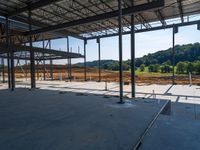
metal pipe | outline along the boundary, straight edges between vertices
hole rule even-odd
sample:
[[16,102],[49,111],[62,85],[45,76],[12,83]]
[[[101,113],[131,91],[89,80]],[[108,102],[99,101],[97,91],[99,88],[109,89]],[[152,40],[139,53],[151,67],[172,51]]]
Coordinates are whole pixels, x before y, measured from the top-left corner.
[[121,0],[118,0],[118,9],[119,13],[118,16],[118,20],[119,36],[119,76],[120,92],[120,99],[119,103],[124,103],[123,100],[123,63],[122,48],[122,11],[121,4]]
[[136,83],[135,74],[135,28],[134,15],[131,15],[131,87],[132,91],[131,95],[132,93],[132,98],[136,97],[135,96],[135,81]]
[[[36,88],[35,77],[35,64],[34,51],[32,49],[32,37],[33,36],[29,35],[29,40],[30,46],[29,44],[30,50],[30,63],[31,67],[30,65],[31,69],[31,87],[32,89]],[[31,15],[31,11],[29,8],[28,15],[29,28],[29,32],[33,31],[32,30],[32,24]]]

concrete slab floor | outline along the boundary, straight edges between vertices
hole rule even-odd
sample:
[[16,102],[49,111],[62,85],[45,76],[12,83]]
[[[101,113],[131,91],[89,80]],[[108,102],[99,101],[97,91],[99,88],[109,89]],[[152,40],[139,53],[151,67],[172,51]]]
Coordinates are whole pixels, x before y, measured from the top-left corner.
[[155,101],[150,100],[128,101],[126,104],[122,105],[117,104],[118,100],[118,97],[106,98],[102,96],[88,95],[84,95],[68,92],[61,92],[49,90],[37,90],[30,91],[26,89],[17,89],[13,92],[6,90],[0,90],[0,150],[46,150],[44,149],[52,150],[64,150],[68,149],[73,150],[131,150],[149,123],[159,111],[165,102],[161,100],[159,104],[157,100]]
[[[200,119],[200,86],[192,85],[194,86],[184,85],[168,85],[144,84],[136,87],[136,96],[144,98],[151,98],[154,96],[158,99],[170,99],[172,102],[172,117],[160,116],[158,120],[148,136],[144,141],[144,145],[140,148],[145,149],[150,149],[149,147],[153,144],[152,149],[186,149],[190,147],[190,145],[196,145],[189,149],[199,149],[200,145],[196,144],[199,139],[200,132],[198,128]],[[82,93],[98,94],[107,95],[119,95],[119,83],[107,83],[108,89],[106,92],[104,82],[79,82],[49,81],[38,81],[37,84],[41,89],[57,90]],[[126,85],[123,90],[125,90],[124,95],[131,97],[130,93],[131,89],[130,85]],[[22,83],[17,87],[28,87]],[[7,86],[4,83],[0,88],[1,90]],[[176,144],[176,140],[178,142],[185,143],[182,145]],[[196,139],[191,139],[192,137],[196,137]],[[155,95],[152,94],[154,89]],[[182,132],[186,133],[183,136]],[[154,145],[158,142],[157,146]]]

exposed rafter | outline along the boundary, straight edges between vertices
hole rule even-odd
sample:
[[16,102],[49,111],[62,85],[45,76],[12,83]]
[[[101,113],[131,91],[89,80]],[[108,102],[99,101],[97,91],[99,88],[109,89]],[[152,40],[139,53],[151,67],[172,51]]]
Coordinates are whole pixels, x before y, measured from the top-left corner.
[[180,14],[182,23],[184,22],[183,12],[182,1],[183,0],[177,0]]
[[166,26],[167,24],[164,17],[163,16],[160,10],[156,10],[155,12],[156,16],[157,16],[162,24],[162,26]]
[[[81,25],[89,23],[97,22],[98,21],[110,19],[118,16],[118,10],[114,11],[97,15],[81,19],[72,21],[70,22],[63,23],[56,25],[51,26],[40,29],[35,30],[30,32],[27,32],[23,35],[29,35],[41,33],[45,32],[54,31],[62,29],[67,28],[74,26]],[[130,15],[134,13],[137,13],[149,10],[157,9],[164,6],[164,0],[160,0],[155,2],[154,1],[147,4],[143,4],[135,6],[122,9],[122,14],[123,16],[128,15]]]
[[36,9],[49,5],[58,1],[61,1],[59,0],[39,0],[39,1],[32,3],[27,4],[27,6],[21,8],[16,10],[17,11],[10,12],[12,13],[7,14],[8,17],[13,17],[21,13],[28,11],[29,9],[32,10]]

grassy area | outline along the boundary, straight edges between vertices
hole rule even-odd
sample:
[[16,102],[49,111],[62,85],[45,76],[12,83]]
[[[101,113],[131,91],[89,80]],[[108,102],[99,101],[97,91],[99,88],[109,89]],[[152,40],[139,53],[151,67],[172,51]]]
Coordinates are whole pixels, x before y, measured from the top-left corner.
[[[140,69],[141,68],[137,68],[136,73],[136,75],[140,75],[155,76],[172,76],[172,73],[161,73],[159,69],[159,72],[149,72],[148,67],[145,67],[145,69],[142,73]],[[176,72],[175,70],[175,75],[178,76],[187,76],[187,74],[176,74]],[[125,74],[126,72],[129,73],[132,71],[130,70],[128,71],[124,71]],[[117,72],[119,71],[115,71],[113,72]],[[175,69],[176,70],[176,66]]]

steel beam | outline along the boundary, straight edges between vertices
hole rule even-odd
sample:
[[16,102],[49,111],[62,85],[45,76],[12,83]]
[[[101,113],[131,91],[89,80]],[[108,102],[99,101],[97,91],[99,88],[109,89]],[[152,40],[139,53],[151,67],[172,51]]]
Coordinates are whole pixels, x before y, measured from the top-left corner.
[[27,11],[31,11],[45,6],[49,5],[58,1],[60,0],[40,0],[38,1],[33,3],[29,3],[27,6],[20,8],[15,11],[12,12],[8,14],[8,17],[13,17],[17,15]]
[[[155,31],[164,29],[168,29],[173,28],[174,25],[173,24],[171,25],[161,26],[157,27],[153,27],[149,29],[140,29],[135,31],[135,33],[141,33],[151,31]],[[187,22],[175,24],[177,27],[182,27],[191,25],[195,25],[199,23],[200,23],[200,20],[195,21]],[[118,33],[113,33],[115,34],[110,34],[98,36],[92,36],[94,37],[85,38],[88,40],[92,40],[98,38],[106,38],[116,36],[118,36]],[[123,35],[131,34],[131,31],[125,31],[127,32],[123,32]],[[199,28],[200,30],[200,26],[199,24]]]
[[123,55],[122,48],[122,11],[121,4],[122,6],[121,1],[122,0],[118,0],[118,20],[119,36],[119,78],[120,94],[120,99],[119,103],[122,103],[120,104],[124,103],[123,100],[123,58],[122,53]]
[[[93,16],[77,20],[76,20],[69,22],[63,23],[56,25],[46,27],[23,33],[26,35],[30,35],[37,34],[45,32],[61,30],[62,29],[72,27],[89,23],[97,22],[98,21],[105,20],[113,18],[118,17],[118,10],[110,12],[109,12]],[[154,10],[152,9],[157,9],[164,6],[164,0],[159,0],[155,1],[152,1],[152,2],[139,5],[122,9],[122,16],[129,15],[134,14],[132,13],[137,13],[145,11]]]
[[[35,75],[35,63],[34,52],[32,48],[32,37],[33,36],[29,35],[29,40],[30,54],[30,61],[31,75],[31,87],[32,89],[36,88]],[[31,10],[29,10],[28,13],[29,29],[30,33],[32,30],[32,24],[31,20],[32,22],[31,15]]]
[[86,47],[87,41],[88,40],[84,39],[84,80],[87,81],[87,74],[86,73],[87,71],[86,68],[87,70],[86,65]]
[[183,12],[182,1],[183,0],[177,0],[180,14],[182,23],[184,22]]

